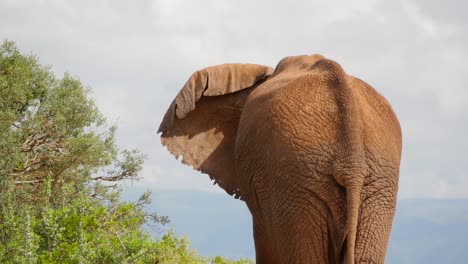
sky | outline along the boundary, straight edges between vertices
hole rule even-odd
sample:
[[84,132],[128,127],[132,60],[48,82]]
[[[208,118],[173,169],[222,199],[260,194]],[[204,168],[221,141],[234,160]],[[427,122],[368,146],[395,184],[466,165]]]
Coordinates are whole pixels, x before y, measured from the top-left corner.
[[403,134],[403,152],[400,175],[399,198],[468,198],[468,141],[466,137],[468,128],[468,28],[468,1],[444,0],[403,0],[395,1],[373,0],[342,1],[332,0],[315,1],[309,0],[288,1],[208,0],[141,0],[137,1],[109,0],[0,0],[0,39],[14,40],[21,51],[35,54],[59,76],[67,71],[93,89],[92,96],[109,122],[118,124],[117,143],[123,148],[138,148],[148,156],[139,182],[125,184],[129,191],[145,188],[156,190],[194,190],[221,192],[220,188],[212,185],[209,178],[180,163],[161,146],[156,130],[169,104],[191,74],[195,71],[208,66],[230,62],[266,64],[273,67],[285,56],[318,53],[339,62],[347,73],[365,80],[389,100],[400,120]]

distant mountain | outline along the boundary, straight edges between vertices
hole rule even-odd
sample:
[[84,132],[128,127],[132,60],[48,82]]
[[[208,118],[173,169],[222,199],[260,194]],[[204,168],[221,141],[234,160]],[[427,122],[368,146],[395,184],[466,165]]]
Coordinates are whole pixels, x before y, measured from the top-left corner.
[[[171,222],[167,228],[173,228],[176,234],[186,236],[190,241],[191,247],[197,249],[202,255],[209,256],[221,255],[222,256],[237,259],[241,257],[248,258],[254,258],[255,255],[252,230],[251,216],[244,202],[235,199],[224,193],[217,193],[190,191],[163,191],[155,190],[152,194],[152,204],[148,211],[154,211],[161,215],[166,215],[170,217]],[[137,199],[139,194],[143,193],[143,191],[132,190],[124,192],[124,198],[132,200]],[[153,234],[157,234],[150,230]]]
[[428,264],[437,263],[468,263],[468,199],[463,200],[447,199],[414,199],[399,201],[391,236],[387,258],[387,263],[424,263]]
[[[245,257],[254,258],[254,249],[250,214],[243,202],[234,199],[222,193],[215,193],[188,191],[153,191],[153,204],[149,210],[157,212],[162,215],[168,215],[172,221],[170,225],[178,235],[184,235],[190,239],[192,247],[197,249],[200,253],[207,256],[220,255],[233,258]],[[426,264],[439,263],[468,263],[468,200],[436,199],[413,199],[399,201],[387,255],[386,262],[390,264],[422,263]],[[134,190],[125,192],[125,198],[134,200],[139,192]]]

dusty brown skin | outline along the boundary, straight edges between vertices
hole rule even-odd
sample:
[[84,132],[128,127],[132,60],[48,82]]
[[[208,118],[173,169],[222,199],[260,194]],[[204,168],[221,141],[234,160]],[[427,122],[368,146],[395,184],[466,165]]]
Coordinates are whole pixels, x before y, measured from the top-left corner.
[[383,263],[395,210],[401,149],[401,130],[397,119],[389,103],[368,84],[345,73],[340,65],[319,55],[287,57],[280,61],[275,70],[267,66],[247,64],[226,64],[207,68],[194,73],[172,103],[159,128],[163,143],[174,156],[183,155],[183,162],[209,175],[229,194],[245,201],[252,214],[257,263]]

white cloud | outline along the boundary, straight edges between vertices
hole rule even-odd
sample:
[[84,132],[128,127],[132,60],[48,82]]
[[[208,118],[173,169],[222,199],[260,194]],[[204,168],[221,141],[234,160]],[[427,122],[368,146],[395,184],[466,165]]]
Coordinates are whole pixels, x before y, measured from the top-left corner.
[[408,14],[411,19],[411,21],[420,27],[426,35],[433,37],[437,34],[439,30],[438,27],[435,22],[428,18],[423,15],[418,7],[410,1],[408,0],[401,0],[402,5],[405,12]]
[[[176,30],[179,29],[187,29],[187,27],[192,30],[197,27],[203,26],[207,26],[211,17],[216,16],[221,16],[223,12],[226,12],[228,7],[228,2],[224,0],[196,0],[192,1],[174,0],[154,0],[152,4],[152,9],[154,16],[154,22],[155,26],[162,26]],[[209,15],[205,14],[209,11]],[[187,30],[186,33],[190,33]]]

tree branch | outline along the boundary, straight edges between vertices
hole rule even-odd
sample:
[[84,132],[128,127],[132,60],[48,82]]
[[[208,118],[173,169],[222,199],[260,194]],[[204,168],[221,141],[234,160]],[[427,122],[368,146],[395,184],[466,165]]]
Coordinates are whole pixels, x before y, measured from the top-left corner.
[[112,176],[100,176],[92,178],[90,179],[95,180],[112,181],[112,182],[117,181],[123,180],[124,179],[128,179],[132,178],[131,172],[127,171],[123,171],[122,173]]
[[36,180],[17,181],[12,182],[15,184],[33,184],[41,182],[44,182],[44,179],[38,179]]

